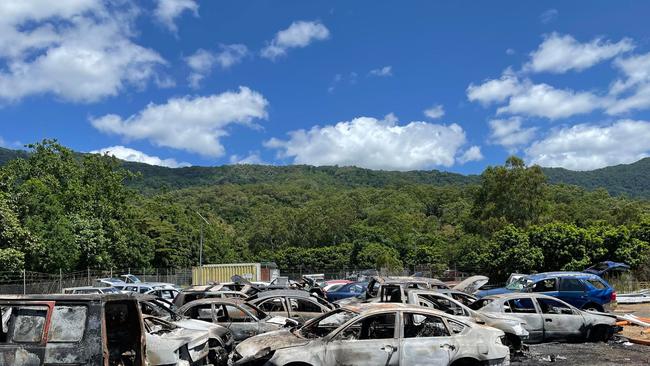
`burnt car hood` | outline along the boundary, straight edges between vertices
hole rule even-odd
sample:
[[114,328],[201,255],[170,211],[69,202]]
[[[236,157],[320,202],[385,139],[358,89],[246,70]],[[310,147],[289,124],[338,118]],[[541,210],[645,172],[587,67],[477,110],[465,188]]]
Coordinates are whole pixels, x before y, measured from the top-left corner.
[[298,337],[289,330],[287,329],[283,329],[254,336],[245,340],[236,347],[236,352],[244,358],[252,356],[267,347],[272,351],[280,349],[305,345],[310,342],[310,340]]
[[229,332],[228,328],[215,324],[203,321],[192,319],[183,319],[178,321],[174,321],[173,324],[183,328],[194,330],[205,330],[209,332],[210,336],[216,336],[220,337]]
[[471,295],[478,291],[478,289],[489,281],[489,277],[478,275],[472,276],[467,278],[453,287],[453,289],[467,293]]

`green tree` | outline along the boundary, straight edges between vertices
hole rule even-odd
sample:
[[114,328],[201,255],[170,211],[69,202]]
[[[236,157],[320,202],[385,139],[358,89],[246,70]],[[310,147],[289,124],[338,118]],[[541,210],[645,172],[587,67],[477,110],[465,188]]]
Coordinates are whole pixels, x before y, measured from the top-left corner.
[[546,178],[539,166],[526,167],[523,160],[511,155],[506,161],[505,166],[489,167],[481,174],[481,183],[474,197],[473,212],[473,218],[478,221],[474,224],[484,232],[492,232],[510,224],[521,227],[536,223],[545,209],[545,192]]

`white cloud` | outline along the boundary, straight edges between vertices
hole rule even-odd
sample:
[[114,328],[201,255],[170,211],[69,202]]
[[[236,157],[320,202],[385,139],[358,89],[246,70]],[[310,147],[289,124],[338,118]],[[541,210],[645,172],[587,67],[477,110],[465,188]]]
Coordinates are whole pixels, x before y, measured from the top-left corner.
[[238,92],[231,91],[203,97],[187,97],[169,99],[167,103],[158,105],[152,103],[139,112],[125,119],[119,116],[111,114],[96,118],[91,118],[92,126],[105,133],[119,135],[128,140],[139,140],[146,139],[156,145],[180,149],[208,156],[218,157],[224,154],[225,150],[220,142],[220,138],[228,134],[226,128],[232,124],[241,124],[255,127],[253,120],[267,118],[267,111],[268,101],[260,94],[245,87],[240,87]]
[[187,11],[191,12],[194,16],[198,16],[198,10],[199,6],[196,0],[156,0],[157,4],[154,13],[156,19],[171,32],[176,33],[177,31],[177,27],[175,21],[183,12]]
[[620,120],[610,125],[581,124],[552,131],[547,137],[542,140],[534,142],[526,151],[527,160],[531,163],[544,166],[561,167],[574,170],[589,170],[617,164],[630,163],[650,155],[650,121]]
[[392,66],[386,66],[372,70],[368,73],[372,76],[384,77],[388,76],[392,76]]
[[249,152],[249,154],[243,157],[235,154],[230,156],[229,160],[231,164],[245,164],[264,165],[268,164],[262,160],[259,151]]
[[464,164],[471,161],[479,161],[483,159],[484,158],[481,152],[481,150],[479,146],[473,146],[468,149],[457,159],[460,164]]
[[446,114],[445,113],[443,106],[440,104],[431,107],[423,111],[424,115],[429,118],[432,119],[437,119],[442,117]]
[[488,80],[479,85],[470,84],[466,90],[469,101],[477,101],[484,105],[486,105],[497,102],[503,102],[511,96],[520,92],[523,88],[517,77],[507,70],[500,79],[496,79]]
[[619,98],[613,101],[607,108],[607,113],[612,115],[626,113],[635,110],[640,110],[650,108],[650,53],[632,56],[624,59],[617,59],[614,63],[615,67],[623,73],[626,78],[617,80],[610,86],[610,94]]
[[529,128],[522,128],[522,119],[519,117],[513,117],[508,119],[498,119],[490,120],[489,123],[491,133],[489,138],[491,143],[497,144],[503,146],[511,151],[513,151],[519,146],[527,144],[534,138],[537,128],[533,127]]
[[602,100],[593,94],[588,92],[576,92],[569,90],[556,89],[549,85],[545,84],[528,84],[516,94],[510,97],[508,105],[501,107],[497,109],[497,114],[520,114],[539,117],[544,117],[550,119],[566,118],[578,114],[583,114],[588,113],[602,106]]
[[216,61],[222,69],[226,69],[242,61],[243,58],[248,55],[248,49],[245,45],[241,44],[235,44],[225,45],[220,45],[220,51],[216,55]]
[[552,8],[543,12],[539,17],[540,21],[544,24],[547,24],[553,21],[557,18],[559,14],[558,10]]
[[193,88],[197,88],[203,78],[209,75],[215,64],[219,65],[223,69],[229,68],[240,62],[248,53],[248,48],[242,44],[234,44],[228,45],[220,44],[220,52],[214,52],[203,49],[199,49],[193,54],[185,58],[186,63],[192,71],[188,77],[188,81]]
[[188,77],[188,81],[191,87],[195,88],[199,87],[201,80],[207,76],[210,72],[216,60],[215,54],[203,49],[198,49],[195,53],[185,58],[185,61],[192,71]]
[[184,162],[179,163],[174,159],[171,158],[167,159],[162,159],[156,156],[147,155],[146,153],[130,148],[119,145],[117,146],[108,147],[92,151],[89,153],[106,155],[107,154],[126,161],[143,163],[147,164],[174,168],[190,166],[191,164]]
[[[309,130],[298,130],[290,132],[288,140],[272,139],[264,143],[266,147],[279,150],[278,158],[292,158],[294,164],[356,166],[374,169],[403,170],[424,169],[436,166],[452,166],[457,160],[457,156],[461,148],[466,142],[465,131],[457,124],[443,125],[424,122],[411,122],[405,125],[398,125],[396,117],[391,114],[380,120],[370,117],[359,117],[355,119],[321,127],[316,125]],[[466,158],[477,158],[475,148]]]
[[597,38],[588,43],[579,43],[576,39],[569,35],[561,35],[553,33],[549,36],[547,36],[538,49],[530,54],[531,60],[524,66],[524,70],[535,72],[543,72],[562,73],[572,70],[580,71],[590,67],[598,63],[634,49],[635,46],[631,40],[626,38],[616,43]]
[[507,48],[505,52],[508,55],[512,55],[516,54],[516,51],[512,48]]
[[329,30],[323,24],[318,21],[295,21],[288,28],[280,31],[276,34],[274,38],[261,52],[261,56],[273,60],[280,56],[284,56],[289,48],[302,48],[307,46],[314,41],[329,39],[330,34]]
[[6,65],[0,72],[0,99],[16,101],[30,95],[50,93],[64,100],[83,102],[93,102],[109,96],[114,96],[127,87],[142,88],[148,81],[157,79],[156,67],[166,64],[162,57],[153,50],[135,44],[132,40],[134,33],[132,29],[138,10],[129,5],[105,6],[103,1],[75,0],[50,2],[41,0],[30,1],[14,0],[5,0],[0,3],[0,61]]

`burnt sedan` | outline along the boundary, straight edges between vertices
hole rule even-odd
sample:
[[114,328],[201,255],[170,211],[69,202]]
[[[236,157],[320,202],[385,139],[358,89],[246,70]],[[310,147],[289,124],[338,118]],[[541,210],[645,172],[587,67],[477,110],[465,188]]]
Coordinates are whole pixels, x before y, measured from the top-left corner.
[[254,304],[267,313],[273,315],[278,315],[290,318],[302,323],[328,312],[336,308],[332,304],[323,299],[303,290],[272,290],[259,293],[254,300],[247,300],[251,303]]
[[279,329],[286,326],[294,326],[298,323],[283,316],[274,316],[267,314],[256,306],[237,299],[206,298],[188,303],[178,309],[178,313],[182,315],[190,318],[209,322],[226,327],[231,331],[235,342],[239,342],[255,335]]
[[528,342],[535,343],[555,340],[580,341],[584,340],[605,341],[611,336],[616,328],[616,317],[607,314],[580,310],[557,298],[540,294],[513,293],[509,294],[495,295],[482,298],[473,308],[479,308],[477,312],[488,315],[495,313],[508,315],[520,319],[526,323],[525,327],[529,334]]
[[234,365],[374,365],[484,365],[505,365],[509,363],[509,348],[503,344],[505,334],[500,330],[475,324],[459,317],[452,316],[436,310],[411,305],[366,303],[358,305],[346,305],[309,322],[301,328],[285,329],[250,338],[237,346],[233,355]]

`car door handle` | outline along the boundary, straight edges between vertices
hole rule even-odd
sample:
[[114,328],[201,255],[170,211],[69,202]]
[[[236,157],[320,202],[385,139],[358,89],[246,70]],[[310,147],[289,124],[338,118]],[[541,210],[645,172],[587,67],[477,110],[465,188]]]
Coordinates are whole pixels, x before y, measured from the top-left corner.
[[380,349],[382,350],[390,354],[391,354],[397,351],[397,347],[394,347],[390,345],[386,345]]
[[551,322],[554,320],[546,318],[545,321],[547,322]]
[[454,345],[448,344],[444,344],[440,345],[440,348],[452,350],[455,350],[456,347]]

